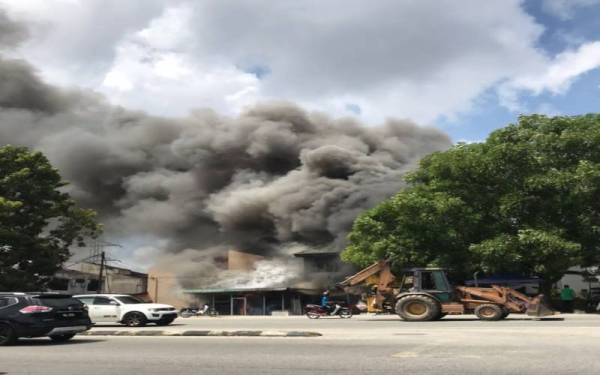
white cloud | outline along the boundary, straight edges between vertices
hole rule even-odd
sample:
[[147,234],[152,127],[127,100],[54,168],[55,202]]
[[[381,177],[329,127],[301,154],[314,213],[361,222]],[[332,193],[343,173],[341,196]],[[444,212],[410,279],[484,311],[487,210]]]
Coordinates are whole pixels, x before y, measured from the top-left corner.
[[542,9],[548,13],[558,17],[563,20],[567,20],[572,18],[578,8],[583,8],[591,6],[600,4],[600,0],[544,0]]
[[600,67],[600,41],[584,43],[575,50],[566,51],[557,55],[553,59],[549,59],[542,69],[517,76],[504,84],[499,89],[504,105],[513,110],[517,110],[521,109],[518,103],[519,95],[525,91],[533,94],[538,95],[546,91],[555,94],[562,94],[566,92],[577,78],[590,71]]
[[19,50],[20,54],[38,68],[44,78],[56,84],[95,87],[103,78],[103,74],[115,58],[115,45],[127,33],[143,28],[153,19],[159,16],[164,9],[164,0],[125,1],[116,0],[0,0],[0,8],[6,9],[13,18],[26,22],[30,28],[31,39]]
[[559,54],[548,66],[546,70],[537,75],[532,75],[518,78],[514,81],[516,85],[533,91],[538,93],[545,89],[554,93],[560,93],[567,90],[575,78],[583,74],[600,66],[600,42],[590,42],[582,45],[575,51],[569,51]]
[[187,48],[191,43],[193,38],[192,32],[193,12],[186,4],[166,9],[162,15],[152,20],[147,27],[124,36],[116,46],[115,59],[97,89],[108,97],[114,103],[163,115],[184,115],[191,109],[201,107],[209,107],[225,113],[231,112],[254,100],[257,90],[258,79],[254,75],[242,71],[226,61],[215,64],[209,64],[193,57]]
[[258,1],[245,7],[233,6],[225,2],[205,2],[195,8],[197,16],[196,29],[197,40],[194,52],[196,56],[216,55],[225,56],[242,66],[257,63],[267,65],[272,72],[260,82],[262,95],[295,100],[310,108],[320,109],[337,114],[355,115],[347,106],[348,102],[359,104],[362,110],[360,116],[369,121],[381,121],[387,116],[407,117],[423,122],[432,122],[440,115],[449,116],[470,109],[472,99],[500,80],[514,75],[543,60],[543,56],[533,47],[543,29],[521,9],[518,1],[485,2],[467,1],[457,8],[455,1],[426,1],[412,2],[380,1],[367,7],[360,1],[304,2],[292,7],[287,1],[272,7]]
[[220,112],[233,113],[258,100],[272,98],[293,100],[307,107],[339,115],[357,116],[371,122],[379,122],[388,117],[410,118],[423,123],[430,123],[441,117],[450,117],[471,110],[477,97],[502,82],[500,90],[505,103],[516,108],[521,91],[536,94],[547,90],[554,93],[564,92],[579,75],[595,67],[596,46],[593,42],[551,58],[536,46],[544,28],[523,10],[521,0],[465,0],[458,6],[454,0],[428,0],[405,2],[381,0],[368,5],[359,0],[333,0],[325,2],[252,0],[237,2],[206,0],[201,2],[153,0],[123,2],[115,0],[57,1],[51,6],[32,6],[49,1],[27,1],[10,9],[34,24],[33,40],[20,51],[53,83],[91,87],[107,95],[113,102],[159,114],[180,115],[199,107],[211,107]]

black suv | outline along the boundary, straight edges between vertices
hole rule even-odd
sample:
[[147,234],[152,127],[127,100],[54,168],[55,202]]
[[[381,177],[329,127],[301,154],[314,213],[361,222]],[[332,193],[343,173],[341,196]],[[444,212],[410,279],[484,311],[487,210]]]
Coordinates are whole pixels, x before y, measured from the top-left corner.
[[20,337],[38,337],[47,336],[56,341],[66,341],[72,338],[76,333],[85,331],[91,328],[92,324],[89,318],[87,310],[84,304],[68,295],[52,293],[0,293],[0,346],[12,344]]

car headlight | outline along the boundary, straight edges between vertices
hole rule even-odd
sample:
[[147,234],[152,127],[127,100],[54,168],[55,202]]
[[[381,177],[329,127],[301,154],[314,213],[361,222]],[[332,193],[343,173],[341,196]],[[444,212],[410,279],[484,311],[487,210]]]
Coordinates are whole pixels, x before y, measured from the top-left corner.
[[149,311],[152,312],[157,312],[160,310],[156,308],[149,308]]

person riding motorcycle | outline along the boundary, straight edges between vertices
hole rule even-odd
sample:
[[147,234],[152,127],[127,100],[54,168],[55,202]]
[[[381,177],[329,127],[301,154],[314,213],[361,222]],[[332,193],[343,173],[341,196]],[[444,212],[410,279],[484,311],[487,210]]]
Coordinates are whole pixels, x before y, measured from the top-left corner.
[[336,303],[334,308],[333,310],[329,299],[329,291],[327,290],[323,292],[321,299],[321,307],[328,312],[328,314],[332,316],[336,315],[341,307],[340,305]]
[[207,313],[209,312],[210,308],[211,307],[207,304],[204,304],[203,309],[199,311],[200,315],[208,315]]

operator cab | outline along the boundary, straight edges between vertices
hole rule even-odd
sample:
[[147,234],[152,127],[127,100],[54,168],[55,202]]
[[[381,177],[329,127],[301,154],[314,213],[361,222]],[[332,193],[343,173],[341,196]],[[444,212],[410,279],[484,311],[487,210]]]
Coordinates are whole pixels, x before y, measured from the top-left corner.
[[444,302],[451,301],[453,289],[447,279],[445,270],[441,268],[411,268],[409,269],[405,269],[402,273],[400,284],[400,293],[417,292],[424,292],[435,296],[439,301]]

